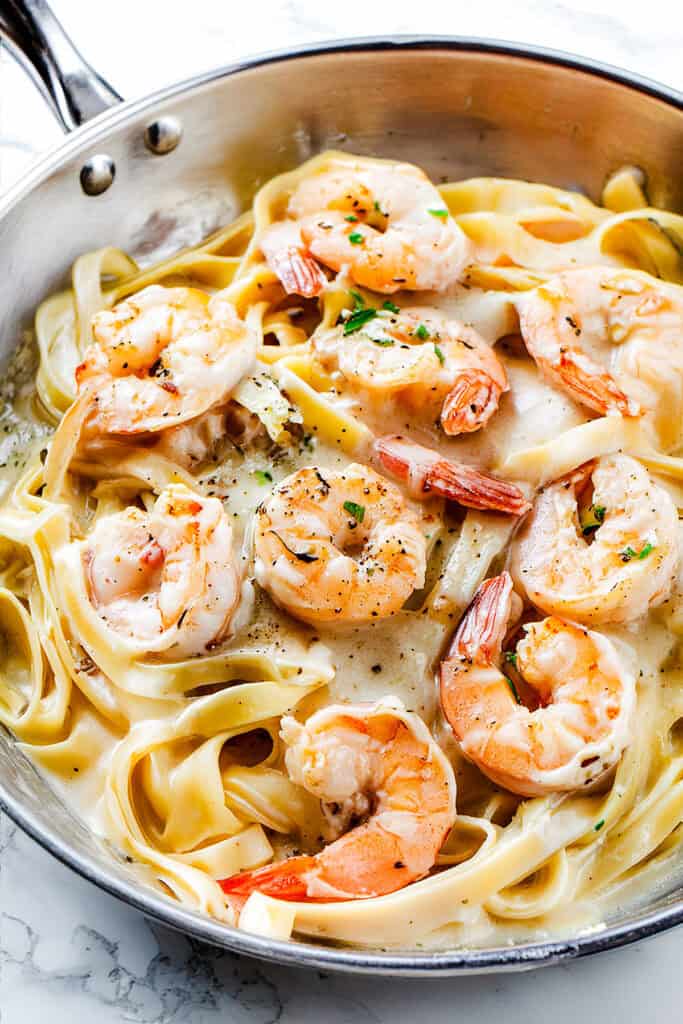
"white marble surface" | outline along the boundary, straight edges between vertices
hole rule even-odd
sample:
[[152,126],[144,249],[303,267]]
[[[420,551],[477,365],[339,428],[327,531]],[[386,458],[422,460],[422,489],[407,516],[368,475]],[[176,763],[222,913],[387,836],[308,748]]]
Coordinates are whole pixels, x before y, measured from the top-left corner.
[[[600,1019],[605,1024],[642,1020],[664,1024],[681,1019],[683,930],[591,960],[524,975],[421,981],[359,979],[274,967],[205,948],[145,920],[141,915],[92,887],[52,859],[7,820],[0,820],[0,1018],[3,1024],[33,1024],[49,1016],[50,1024],[134,1022],[138,1024],[210,1024],[215,1021],[264,1024],[281,1020],[287,1024],[411,1024],[418,1018],[430,1024],[477,1016],[477,1024],[547,1022],[563,1024]],[[513,39],[563,48],[628,67],[683,89],[683,20],[676,0],[573,0],[572,5],[541,0],[483,0],[461,5],[441,0],[374,0],[350,0],[338,5],[307,0],[266,0],[244,5],[228,0],[119,0],[114,5],[76,0],[53,0],[54,9],[93,64],[127,97],[252,52],[330,37],[401,32],[457,33]],[[34,90],[6,55],[0,52],[0,187],[6,188],[38,154],[58,140],[59,132]]]

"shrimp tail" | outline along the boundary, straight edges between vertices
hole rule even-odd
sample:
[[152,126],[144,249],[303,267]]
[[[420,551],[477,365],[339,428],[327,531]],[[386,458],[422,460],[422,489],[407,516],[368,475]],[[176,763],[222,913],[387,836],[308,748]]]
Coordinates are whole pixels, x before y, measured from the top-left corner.
[[219,884],[231,902],[241,906],[252,893],[257,891],[274,898],[289,901],[309,901],[307,875],[316,868],[316,861],[313,856],[299,855],[259,869],[244,872],[219,880]]
[[292,246],[278,252],[269,252],[267,256],[267,262],[270,268],[277,276],[287,293],[309,298],[318,296],[328,283],[327,278],[322,269],[313,257],[304,250]]
[[483,658],[489,663],[500,650],[511,614],[513,585],[510,574],[506,571],[499,575],[483,582],[459,624],[449,648],[447,658],[460,657],[473,661],[479,661]]
[[375,443],[375,450],[380,462],[384,468],[406,483],[413,496],[420,499],[432,494],[473,509],[498,511],[519,516],[528,511],[531,506],[520,489],[514,485],[478,471],[469,466],[440,457],[437,453],[399,436],[390,436],[378,439]]
[[565,352],[560,355],[557,365],[550,365],[543,362],[548,375],[557,379],[576,401],[604,415],[615,411],[624,416],[633,417],[639,416],[642,411],[638,403],[623,392],[610,374],[595,365],[583,353],[579,362],[571,352]]
[[491,375],[482,370],[473,369],[461,372],[454,386],[445,399],[441,413],[441,422],[445,433],[452,436],[475,431],[485,425],[498,408],[499,400],[503,390]]

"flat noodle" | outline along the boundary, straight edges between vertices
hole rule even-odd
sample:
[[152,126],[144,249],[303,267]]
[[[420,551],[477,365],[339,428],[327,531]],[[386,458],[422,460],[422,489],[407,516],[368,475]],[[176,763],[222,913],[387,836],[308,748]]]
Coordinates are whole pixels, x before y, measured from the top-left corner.
[[[301,465],[340,468],[352,461],[369,463],[376,434],[419,431],[421,439],[448,457],[495,471],[529,494],[601,455],[625,451],[641,460],[683,506],[683,453],[678,442],[659,446],[640,420],[589,414],[545,382],[517,342],[516,298],[561,271],[580,266],[631,267],[674,283],[682,283],[683,217],[649,207],[641,173],[627,167],[609,179],[600,206],[575,192],[522,181],[481,177],[439,186],[442,199],[470,242],[472,258],[459,284],[440,294],[392,294],[393,305],[430,305],[475,327],[498,351],[513,386],[488,426],[453,440],[387,398],[378,405],[345,392],[339,374],[323,366],[310,339],[360,309],[375,318],[384,298],[353,286],[345,269],[314,300],[288,296],[260,249],[264,231],[285,216],[290,195],[301,182],[350,159],[332,151],[264,185],[245,214],[200,245],[144,269],[114,247],[83,255],[74,263],[71,288],[45,299],[35,315],[39,365],[31,400],[34,418],[60,429],[46,454],[39,439],[26,451],[24,471],[8,478],[8,492],[0,513],[0,720],[92,827],[142,867],[144,882],[227,923],[236,923],[217,880],[299,849],[315,850],[326,827],[320,804],[286,772],[279,732],[282,715],[305,716],[333,701],[397,697],[421,714],[458,769],[458,818],[432,875],[387,896],[335,903],[285,903],[256,892],[241,913],[241,927],[281,939],[291,934],[368,947],[485,945],[597,925],[638,879],[653,880],[672,868],[683,834],[683,685],[677,646],[683,633],[683,583],[640,630],[604,630],[639,665],[637,731],[609,781],[596,790],[522,800],[499,789],[465,761],[438,717],[433,673],[450,632],[482,581],[504,563],[517,521],[497,513],[469,510],[458,519],[436,497],[420,510],[430,528],[427,585],[394,619],[345,631],[304,626],[279,611],[250,580],[253,515],[273,484]],[[112,438],[91,449],[81,443],[94,392],[76,399],[75,370],[91,340],[91,317],[152,284],[201,288],[231,303],[257,337],[257,360],[229,396],[243,432],[217,453],[187,464],[145,435]],[[165,488],[181,485],[223,501],[246,572],[234,634],[203,655],[172,658],[147,650],[110,628],[91,602],[87,565],[77,544],[107,517],[133,506],[148,512]]]

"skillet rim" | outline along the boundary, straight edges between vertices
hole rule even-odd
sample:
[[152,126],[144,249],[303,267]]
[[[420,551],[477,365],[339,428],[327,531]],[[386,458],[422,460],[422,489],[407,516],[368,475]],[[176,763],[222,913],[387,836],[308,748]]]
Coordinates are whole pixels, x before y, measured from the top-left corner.
[[[288,940],[274,940],[238,930],[140,888],[135,883],[117,879],[51,833],[47,835],[34,814],[22,806],[0,778],[0,809],[48,853],[102,890],[128,904],[158,922],[211,945],[285,965],[368,975],[391,975],[407,977],[450,976],[527,970],[559,963],[621,947],[683,924],[683,894],[669,906],[637,915],[632,920],[570,938],[485,949],[458,948],[443,952],[383,952]],[[271,64],[344,52],[377,52],[407,50],[442,50],[520,58],[577,71],[621,85],[668,105],[683,114],[683,92],[650,79],[603,62],[546,47],[486,38],[413,34],[322,41],[259,54],[186,78],[138,99],[118,103],[71,133],[61,144],[45,153],[0,200],[0,222],[47,177],[60,170],[67,161],[149,108],[238,73]],[[39,774],[31,761],[31,769]]]

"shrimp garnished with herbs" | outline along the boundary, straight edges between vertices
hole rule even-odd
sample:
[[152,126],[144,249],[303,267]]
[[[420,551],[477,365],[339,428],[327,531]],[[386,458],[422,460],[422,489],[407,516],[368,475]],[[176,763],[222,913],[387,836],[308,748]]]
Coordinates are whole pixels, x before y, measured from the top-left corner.
[[439,192],[420,169],[411,165],[336,155],[329,162],[328,169],[302,180],[289,199],[285,221],[279,221],[266,230],[260,243],[265,258],[287,292],[309,296],[321,293],[326,283],[318,264],[337,272],[346,268],[355,283],[386,295],[402,290],[443,290],[459,279],[470,258],[470,243],[449,212]]
[[364,465],[352,464],[342,470],[304,468],[288,476],[273,491],[257,513],[255,539],[255,577],[276,602],[297,618],[310,623],[357,623],[370,621],[395,614],[416,589],[423,587],[426,568],[426,538],[419,516],[411,509],[397,487]]
[[439,420],[445,433],[452,435],[475,431],[486,424],[498,407],[500,396],[509,389],[504,367],[493,350],[475,330],[428,307],[402,308],[390,304],[392,309],[377,310],[366,306],[340,326],[313,334],[312,346],[318,360],[327,371],[338,374],[345,386],[366,394],[372,402],[379,404],[393,398],[412,414],[424,419]]
[[512,611],[512,581],[508,572],[483,582],[461,622],[440,671],[440,688],[443,711],[465,755],[496,783],[523,796],[538,796],[558,791],[575,791],[597,780],[617,762],[630,741],[636,694],[634,674],[622,654],[608,638],[554,616],[525,626],[526,635],[509,654],[534,699],[531,708],[521,702],[515,683],[501,671],[502,648]]
[[232,391],[255,364],[257,337],[237,315],[234,307],[219,296],[211,297],[198,289],[152,285],[109,310],[97,313],[92,320],[93,341],[76,371],[78,393],[89,401],[89,412],[84,424],[84,436],[108,434],[131,436],[162,431],[193,419],[227,401]]
[[643,465],[629,456],[616,454],[599,458],[545,488],[537,497],[532,512],[517,541],[513,557],[514,573],[531,601],[546,613],[561,615],[586,624],[632,621],[667,598],[672,588],[679,559],[677,510],[669,493],[652,479]]
[[565,272],[517,298],[521,332],[528,350],[543,373],[581,404],[601,414],[619,413],[625,416],[644,415],[652,419],[667,448],[680,441],[680,397],[683,378],[683,288],[655,278],[640,270],[588,267]]
[[79,542],[88,595],[95,610],[108,626],[143,653],[157,652],[178,658],[205,653],[227,635],[240,597],[240,580],[232,545],[232,529],[220,501],[198,495],[180,483],[167,487],[159,496],[152,510],[148,512],[133,506],[98,519],[87,540]]
[[287,748],[284,762],[291,778],[321,800],[331,842],[315,855],[298,855],[270,866],[236,875],[220,882],[230,902],[237,910],[256,891],[287,901],[330,901],[362,899],[391,893],[427,875],[436,862],[437,855],[455,820],[456,783],[451,766],[420,717],[403,709],[398,701],[385,700],[375,704],[331,706],[313,714],[303,725],[290,717],[282,719],[282,736]]

